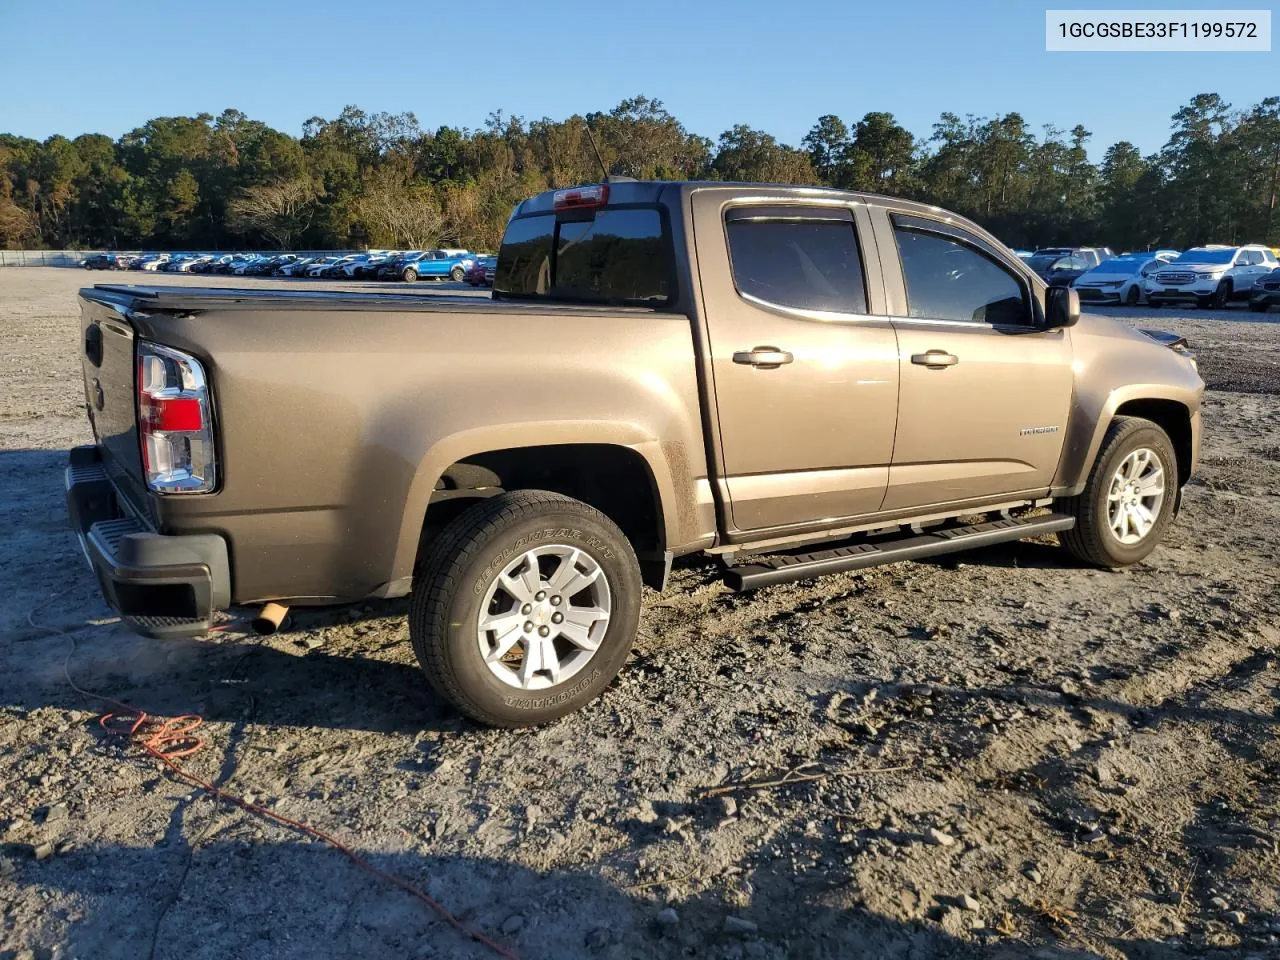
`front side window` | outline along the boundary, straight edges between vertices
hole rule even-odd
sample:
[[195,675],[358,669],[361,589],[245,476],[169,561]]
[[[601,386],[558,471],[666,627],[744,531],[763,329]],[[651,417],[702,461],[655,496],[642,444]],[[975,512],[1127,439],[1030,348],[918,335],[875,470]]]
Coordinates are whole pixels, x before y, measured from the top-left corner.
[[1009,271],[975,248],[948,236],[895,223],[894,230],[901,258],[911,317],[1003,325],[1026,325],[1031,319],[1024,287]]
[[726,225],[731,263],[735,284],[741,294],[778,306],[809,311],[866,314],[867,305],[862,265],[852,220],[787,219],[767,218],[730,219]]

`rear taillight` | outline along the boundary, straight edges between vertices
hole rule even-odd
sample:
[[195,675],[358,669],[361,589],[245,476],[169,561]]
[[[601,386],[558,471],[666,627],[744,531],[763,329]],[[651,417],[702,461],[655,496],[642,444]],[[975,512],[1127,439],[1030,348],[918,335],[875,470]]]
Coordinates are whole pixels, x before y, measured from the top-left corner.
[[608,198],[608,184],[602,184],[559,190],[553,194],[553,209],[557,210],[568,209],[586,209],[602,207],[606,205]]
[[208,387],[203,367],[197,359],[180,351],[150,343],[139,342],[137,358],[138,422],[143,465],[149,489],[162,494],[210,493],[216,485],[216,462]]

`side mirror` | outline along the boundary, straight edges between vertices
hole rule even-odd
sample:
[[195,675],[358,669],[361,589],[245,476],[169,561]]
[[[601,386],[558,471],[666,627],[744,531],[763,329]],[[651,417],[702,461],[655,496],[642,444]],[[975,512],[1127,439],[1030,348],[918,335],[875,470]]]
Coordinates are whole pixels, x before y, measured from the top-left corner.
[[1046,327],[1051,329],[1075,326],[1080,316],[1080,307],[1079,294],[1074,287],[1060,286],[1046,289]]

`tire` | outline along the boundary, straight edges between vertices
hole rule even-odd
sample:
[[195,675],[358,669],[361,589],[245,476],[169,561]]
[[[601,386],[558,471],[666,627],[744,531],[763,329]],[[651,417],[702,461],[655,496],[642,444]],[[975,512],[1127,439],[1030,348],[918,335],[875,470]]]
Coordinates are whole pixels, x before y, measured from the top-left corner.
[[[541,724],[577,710],[598,696],[612,681],[632,648],[638,622],[642,587],[638,563],[630,543],[611,520],[587,504],[552,492],[525,490],[501,494],[467,510],[452,521],[419,558],[410,605],[410,636],[415,654],[432,687],[464,715],[487,725],[509,728]],[[559,669],[573,671],[558,683],[548,669],[531,671],[532,686],[521,686],[529,660],[529,641],[538,642],[528,627],[536,620],[542,623],[534,632],[550,633],[546,641]],[[587,610],[609,610],[605,618],[593,617],[581,634],[598,645],[594,651],[576,645],[551,625],[569,609]],[[562,568],[588,577],[593,568],[597,576],[571,597],[554,594]],[[509,628],[520,633],[503,647],[499,630],[481,631],[480,616],[504,617],[518,621]],[[542,552],[538,575],[545,590],[535,594],[523,584],[530,553]],[[534,598],[521,605],[521,597],[502,586],[504,577]],[[482,652],[482,643],[492,650],[509,651],[491,663]]]
[[1210,306],[1215,309],[1225,309],[1232,294],[1233,290],[1233,285],[1231,280],[1223,280],[1219,285],[1217,289],[1210,299]]
[[[1076,527],[1059,535],[1062,544],[1076,558],[1091,565],[1112,569],[1128,566],[1143,560],[1158,544],[1171,521],[1177,496],[1177,463],[1172,444],[1166,433],[1153,422],[1137,417],[1116,417],[1108,429],[1084,489],[1080,495],[1063,500],[1061,510],[1076,517]],[[1130,457],[1145,450],[1156,460],[1162,473],[1162,495],[1158,504],[1142,502],[1153,521],[1137,542],[1124,543],[1112,525],[1111,494],[1120,470],[1130,461]],[[1125,523],[1125,535],[1132,536],[1137,532]]]
[[1141,292],[1136,284],[1130,288],[1124,299],[1124,304],[1130,307],[1135,307],[1139,306],[1141,298]]
[[411,267],[407,267],[402,271],[401,276],[402,280],[411,283],[417,281],[418,275],[415,269]]
[[465,277],[465,272],[461,266],[454,266],[450,272],[450,279],[454,282],[461,282]]

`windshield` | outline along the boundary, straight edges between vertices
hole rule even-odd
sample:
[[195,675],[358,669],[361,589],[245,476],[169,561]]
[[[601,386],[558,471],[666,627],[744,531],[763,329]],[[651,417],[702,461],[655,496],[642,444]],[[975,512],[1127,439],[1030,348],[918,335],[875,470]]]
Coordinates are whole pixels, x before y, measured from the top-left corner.
[[1177,257],[1174,263],[1201,264],[1230,264],[1235,256],[1235,249],[1226,250],[1190,250]]
[[1121,256],[1110,258],[1091,270],[1090,274],[1099,274],[1132,275],[1154,258],[1148,257],[1138,257]]
[[551,213],[513,220],[509,225],[496,261],[495,294],[526,298],[542,297],[604,303],[666,303],[673,297],[673,246],[659,209],[650,207],[606,208],[585,219],[576,210],[571,219],[559,220]]

